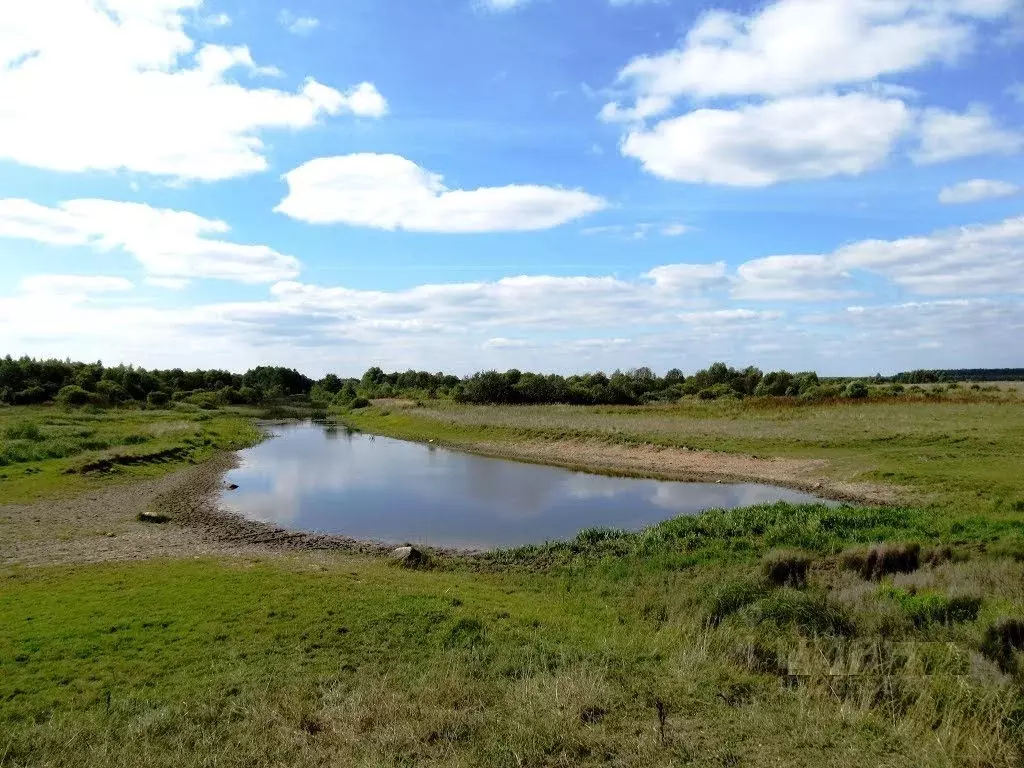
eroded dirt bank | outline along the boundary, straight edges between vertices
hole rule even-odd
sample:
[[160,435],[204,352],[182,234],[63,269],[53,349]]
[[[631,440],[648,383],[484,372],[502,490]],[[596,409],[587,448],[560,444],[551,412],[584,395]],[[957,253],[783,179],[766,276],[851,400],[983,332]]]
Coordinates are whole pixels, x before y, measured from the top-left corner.
[[900,502],[900,488],[838,481],[825,474],[829,463],[823,459],[765,458],[747,455],[683,449],[643,444],[610,443],[592,440],[525,441],[511,444],[479,442],[460,447],[460,449],[488,456],[533,462],[575,469],[690,482],[749,482],[776,485],[805,491],[821,497],[835,500],[874,504],[891,504]]

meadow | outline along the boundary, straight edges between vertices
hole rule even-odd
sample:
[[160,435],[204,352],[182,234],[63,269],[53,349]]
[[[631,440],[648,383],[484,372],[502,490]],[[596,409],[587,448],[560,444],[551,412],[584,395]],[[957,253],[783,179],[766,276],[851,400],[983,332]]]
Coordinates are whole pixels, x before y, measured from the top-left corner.
[[[822,478],[893,487],[898,503],[865,506],[773,505],[681,518],[635,533],[590,529],[571,540],[470,557],[435,554],[423,568],[403,568],[380,558],[333,552],[240,551],[225,556],[0,567],[0,766],[321,766],[579,766],[606,764],[637,766],[1018,766],[1024,754],[1024,469],[1024,404],[1012,393],[968,393],[954,397],[810,404],[720,400],[629,407],[475,406],[428,401],[385,401],[336,415],[355,428],[485,452],[494,445],[523,452],[573,445],[573,462],[587,466],[587,446],[644,447],[814,460]],[[215,453],[260,439],[252,408],[193,409],[164,410],[0,409],[0,433],[8,461],[0,490],[2,502],[36,500],[33,515],[57,508],[47,501],[178,473]]]

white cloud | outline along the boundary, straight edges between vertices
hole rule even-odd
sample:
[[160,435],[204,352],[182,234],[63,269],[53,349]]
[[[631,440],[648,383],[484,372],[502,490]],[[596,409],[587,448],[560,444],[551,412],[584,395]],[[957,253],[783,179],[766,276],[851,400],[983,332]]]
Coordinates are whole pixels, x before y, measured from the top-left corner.
[[677,223],[658,224],[653,222],[641,222],[631,225],[619,224],[588,227],[582,229],[581,234],[589,236],[602,235],[611,235],[634,241],[643,240],[653,231],[665,237],[676,237],[690,232],[691,228],[685,224]]
[[908,131],[912,123],[910,112],[902,101],[855,94],[789,98],[759,105],[746,105],[734,110],[703,109],[662,121],[650,129],[636,128],[629,132],[622,145],[622,154],[642,161],[645,170],[663,178],[679,181],[757,187],[788,180],[825,178],[836,175],[858,175],[885,162],[897,140]]
[[657,290],[672,292],[699,292],[712,287],[725,285],[727,268],[725,262],[716,262],[708,264],[674,264],[658,266],[647,272],[644,276],[654,281]]
[[582,191],[532,185],[514,185],[463,190],[448,190],[440,175],[426,171],[407,159],[395,155],[356,154],[312,160],[285,174],[290,192],[274,210],[299,220],[315,224],[338,223],[389,230],[400,229],[423,232],[483,232],[536,230],[552,228],[605,208],[606,201]]
[[522,7],[528,4],[532,0],[478,0],[478,7],[488,11],[499,12],[503,12],[508,11]]
[[44,294],[72,298],[76,297],[84,298],[91,294],[127,291],[133,289],[133,284],[125,278],[94,275],[66,275],[43,274],[26,277],[20,281],[19,286],[23,292],[31,294]]
[[929,109],[924,112],[920,127],[920,145],[912,155],[915,161],[922,164],[937,163],[965,157],[987,154],[1011,154],[1024,149],[1024,134],[1005,129],[996,124],[989,111],[984,106],[974,105],[966,113],[957,113],[939,109]]
[[72,200],[51,208],[22,199],[1,199],[0,204],[0,237],[27,239],[57,246],[88,246],[97,251],[122,249],[140,262],[151,277],[184,279],[209,278],[232,280],[247,283],[271,282],[294,277],[299,272],[299,263],[294,257],[282,254],[264,245],[243,245],[209,237],[228,232],[230,228],[224,221],[206,219],[190,212],[153,208],[143,204],[94,199]]
[[938,200],[945,204],[960,204],[971,203],[985,200],[1012,196],[1020,191],[1020,187],[1011,183],[995,180],[975,179],[944,188],[940,192]]
[[687,233],[691,231],[691,227],[687,225],[679,223],[672,223],[664,226],[661,230],[662,235],[670,237],[676,237]]
[[738,267],[732,290],[733,298],[760,300],[823,301],[850,295],[849,275],[834,259],[819,255],[776,255],[746,262]]
[[386,111],[386,103],[370,82],[342,92],[309,78],[294,92],[252,86],[238,79],[277,73],[276,68],[257,66],[246,46],[197,45],[188,33],[188,23],[202,0],[36,0],[0,4],[0,158],[31,166],[67,172],[127,170],[178,179],[219,180],[261,171],[269,167],[262,135],[267,130],[297,130],[311,127],[324,117],[346,113],[377,118]]
[[188,287],[192,282],[185,278],[172,278],[146,277],[143,282],[147,285],[163,289],[180,291]]
[[232,21],[229,15],[223,12],[202,18],[203,25],[212,28],[220,28],[228,26],[232,23]]
[[297,16],[288,10],[282,10],[278,16],[278,21],[289,33],[301,36],[308,35],[320,25],[319,19],[311,16]]
[[948,295],[1024,293],[1024,217],[1007,219],[997,224],[969,227],[891,241],[869,240],[847,246],[834,253],[834,262],[843,269],[860,269],[876,272],[918,294]]
[[622,68],[618,79],[633,90],[638,101],[657,108],[645,110],[647,117],[667,109],[674,99],[684,95],[703,97],[756,95],[781,96],[818,91],[832,86],[865,83],[886,75],[910,71],[935,62],[953,62],[972,49],[979,21],[999,19],[1013,8],[1016,0],[779,0],[749,15],[720,10],[706,11],[677,48],[659,55],[638,57]]
[[741,308],[700,312],[684,313],[679,316],[685,322],[697,325],[714,325],[734,323],[747,323],[779,320],[783,315],[780,311],[757,311]]

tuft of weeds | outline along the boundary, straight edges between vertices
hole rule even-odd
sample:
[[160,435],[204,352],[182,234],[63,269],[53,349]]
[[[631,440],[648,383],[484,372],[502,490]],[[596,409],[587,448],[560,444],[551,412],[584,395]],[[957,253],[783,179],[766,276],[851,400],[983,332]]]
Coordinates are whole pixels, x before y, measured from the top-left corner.
[[986,630],[981,645],[982,653],[997,664],[1002,671],[1009,673],[1014,671],[1016,667],[1016,654],[1024,649],[1024,619],[1009,617],[1003,617],[993,622]]
[[780,627],[794,627],[803,634],[848,636],[855,634],[856,626],[843,607],[829,600],[824,594],[810,593],[786,588],[777,590],[746,608],[745,613],[755,624],[772,623]]
[[840,561],[843,567],[857,572],[866,580],[879,580],[886,576],[901,573],[912,573],[921,566],[921,546],[916,543],[891,543],[877,545],[867,549],[856,549],[843,552],[840,556]]
[[726,618],[767,595],[771,589],[764,582],[752,580],[727,582],[716,590],[712,595],[707,616],[707,623],[713,626],[718,626]]
[[809,570],[813,562],[813,557],[803,552],[792,550],[776,549],[767,553],[762,560],[762,571],[764,576],[769,582],[778,586],[787,586],[797,588],[803,588],[806,584]]
[[935,624],[948,625],[976,620],[983,600],[976,596],[961,595],[952,597],[933,592],[919,592],[888,585],[880,588],[880,596],[898,604],[918,629]]

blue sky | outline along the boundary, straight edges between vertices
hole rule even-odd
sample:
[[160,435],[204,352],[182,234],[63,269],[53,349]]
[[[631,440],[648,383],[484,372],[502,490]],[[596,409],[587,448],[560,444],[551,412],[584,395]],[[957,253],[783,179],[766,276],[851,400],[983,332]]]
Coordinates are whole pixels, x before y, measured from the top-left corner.
[[600,0],[310,0],[304,4],[202,0],[37,0],[0,9],[0,351],[161,366],[245,368],[266,362],[355,375],[370,365],[464,372],[496,366],[565,372],[646,365],[691,371],[714,360],[843,374],[931,367],[1018,366],[1024,332],[1024,8],[1019,0],[777,0],[773,3]]

